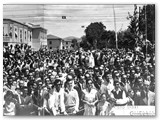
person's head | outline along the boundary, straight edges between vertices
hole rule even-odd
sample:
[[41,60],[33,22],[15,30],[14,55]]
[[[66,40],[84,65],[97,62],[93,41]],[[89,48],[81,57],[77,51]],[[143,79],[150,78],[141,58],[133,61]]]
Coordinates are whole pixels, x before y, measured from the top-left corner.
[[96,71],[94,72],[96,72],[100,71],[99,70],[98,66],[97,68],[96,66],[94,70]]
[[141,68],[140,67],[136,67],[136,73],[140,73],[141,72]]
[[4,79],[3,77],[3,85],[6,85],[7,83],[7,79]]
[[83,71],[80,67],[79,72],[81,75],[83,72]]
[[93,81],[91,79],[87,79],[89,80],[86,80],[86,85],[88,89],[91,89],[93,86]]
[[115,75],[116,78],[119,78],[120,76],[120,75],[118,71]]
[[114,81],[114,85],[116,90],[119,88],[120,88],[120,82],[118,81]]
[[15,75],[14,74],[11,76],[14,82],[16,79]]
[[34,79],[33,74],[31,72],[29,75],[29,80],[33,81]]
[[26,70],[26,74],[28,75],[29,74],[29,70],[27,68]]
[[13,81],[13,86],[17,86],[17,81]]
[[71,69],[70,72],[71,74],[75,74],[74,69]]
[[122,77],[123,82],[126,83],[127,81],[127,75],[123,74]]
[[8,81],[7,79],[8,85],[12,85],[13,84],[13,80],[12,77],[8,77]]
[[62,67],[62,73],[64,73],[66,71],[65,67]]
[[54,85],[50,83],[50,84],[47,85],[48,92],[51,93],[53,92]]
[[21,74],[20,78],[21,76],[21,80],[24,80],[24,74]]
[[61,87],[62,83],[61,85],[61,80],[60,79],[56,79],[54,83],[54,86],[58,93],[60,91]]
[[39,77],[39,70],[37,68],[35,71],[35,76],[38,77]]
[[21,95],[21,91],[18,85],[15,90],[19,95]]
[[82,84],[85,80],[85,76],[81,75],[80,77],[80,81]]
[[47,85],[50,83],[50,79],[48,78],[46,78],[45,81]]
[[150,87],[150,81],[146,80],[144,80],[144,87],[145,91],[149,91]]
[[51,75],[50,78],[50,79],[53,84],[55,80],[55,76]]
[[128,79],[130,76],[130,74],[128,73],[126,75]]
[[33,88],[35,91],[38,87],[37,83],[34,82],[33,84]]
[[24,81],[22,80],[20,80],[19,85],[20,87],[24,87]]
[[38,78],[37,81],[38,88],[41,88],[43,83],[42,82],[41,78]]
[[104,65],[101,65],[99,68],[99,70],[102,70],[100,71],[104,70]]
[[11,101],[13,97],[14,97],[13,92],[8,90],[5,95],[4,98],[5,101]]
[[100,97],[101,101],[104,102],[105,102],[107,98],[106,97],[105,93],[102,93]]
[[28,89],[29,88],[25,87],[23,89],[23,94],[26,96],[28,93]]
[[137,80],[139,86],[143,86],[143,78],[142,77],[138,77]]
[[17,77],[19,77],[19,72],[17,70],[15,73],[16,78]]
[[99,75],[98,77],[98,81],[101,83],[105,82],[104,81],[102,77],[102,76]]
[[128,96],[130,96],[132,98],[134,95],[134,91],[131,89],[129,89],[128,92]]
[[59,72],[58,75],[60,77],[62,77],[63,76],[61,72]]
[[85,76],[86,79],[90,79],[91,75],[90,77],[90,74],[86,73]]
[[12,74],[12,70],[9,70],[8,73],[10,76]]
[[27,77],[24,77],[24,81],[27,82],[28,78],[27,80]]
[[112,74],[106,74],[106,80],[110,80],[108,79],[112,78]]
[[131,71],[132,76],[133,75],[135,74],[135,70],[133,68]]
[[66,85],[69,90],[73,89],[74,85],[74,81],[73,78],[71,79],[67,79],[66,84]]

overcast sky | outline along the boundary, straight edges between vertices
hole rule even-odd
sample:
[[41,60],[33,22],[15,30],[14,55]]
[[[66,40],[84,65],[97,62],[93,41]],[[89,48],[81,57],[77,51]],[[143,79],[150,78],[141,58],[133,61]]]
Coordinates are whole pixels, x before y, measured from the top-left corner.
[[[20,22],[28,22],[36,24],[40,24],[40,25],[48,30],[48,34],[52,34],[58,36],[62,38],[70,36],[80,37],[85,34],[84,33],[84,29],[92,22],[101,22],[105,25],[107,30],[114,30],[114,20],[113,7],[114,7],[116,19],[116,25],[117,31],[126,29],[128,26],[130,21],[126,19],[129,11],[132,15],[134,10],[134,6],[133,4],[127,5],[49,5],[43,4],[41,5],[3,5],[3,17],[19,21]],[[66,16],[66,19],[62,19],[62,16]],[[84,28],[81,27],[84,26]]]

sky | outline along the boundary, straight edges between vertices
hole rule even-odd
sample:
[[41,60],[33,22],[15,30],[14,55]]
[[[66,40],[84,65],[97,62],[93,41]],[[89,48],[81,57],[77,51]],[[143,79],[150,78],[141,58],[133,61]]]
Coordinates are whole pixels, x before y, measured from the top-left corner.
[[[12,4],[4,4],[3,7],[3,18],[7,18],[15,20],[24,23],[30,23],[39,24],[43,27],[47,29],[47,34],[50,34],[63,38],[70,36],[80,37],[79,38],[85,34],[84,31],[87,26],[92,22],[101,22],[106,26],[106,30],[115,30],[114,21],[114,10],[115,12],[116,31],[124,30],[128,27],[130,20],[127,20],[128,12],[132,15],[134,10],[134,4],[124,5],[120,4],[118,5],[114,4],[114,5],[109,4],[89,5],[85,4],[77,5],[67,5],[37,4],[18,4],[20,5]],[[66,16],[66,19],[62,19],[62,16]]]

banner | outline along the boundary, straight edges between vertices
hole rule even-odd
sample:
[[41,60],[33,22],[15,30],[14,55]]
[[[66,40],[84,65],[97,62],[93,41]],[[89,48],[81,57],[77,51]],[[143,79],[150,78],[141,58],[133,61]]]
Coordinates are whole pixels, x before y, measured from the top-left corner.
[[114,106],[110,112],[111,116],[155,116],[155,106],[115,106],[115,108]]

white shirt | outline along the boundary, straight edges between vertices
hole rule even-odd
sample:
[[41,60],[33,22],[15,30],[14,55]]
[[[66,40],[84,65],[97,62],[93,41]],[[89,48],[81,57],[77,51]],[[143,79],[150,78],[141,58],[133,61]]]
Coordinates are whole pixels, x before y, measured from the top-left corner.
[[[122,95],[122,99],[118,99],[116,100],[116,104],[120,104],[118,105],[122,104],[126,104],[128,102],[128,98],[126,96],[125,92],[123,91]],[[117,95],[121,90],[120,88],[117,90],[114,89],[113,91],[116,91]],[[112,92],[111,93],[111,98],[114,98],[114,96]]]
[[48,101],[49,107],[49,108],[53,110],[51,111],[55,114],[53,115],[59,114],[60,110],[59,112],[59,106],[61,108],[61,112],[64,112],[65,111],[64,98],[64,90],[62,89],[59,90],[61,91],[57,92],[56,89],[54,89],[53,93],[50,97]]

